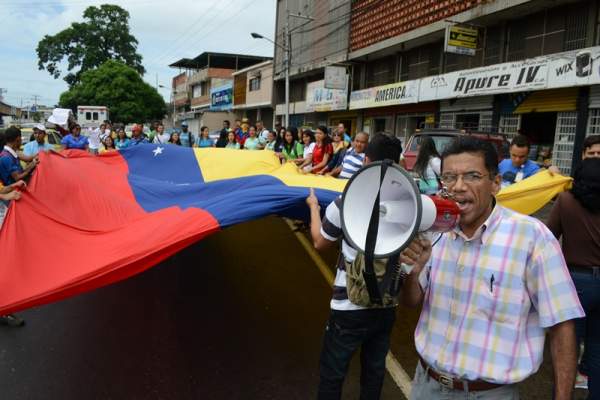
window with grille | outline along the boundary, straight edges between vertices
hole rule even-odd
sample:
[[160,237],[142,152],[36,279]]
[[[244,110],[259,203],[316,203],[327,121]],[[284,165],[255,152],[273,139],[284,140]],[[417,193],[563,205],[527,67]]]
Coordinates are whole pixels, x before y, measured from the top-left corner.
[[483,58],[483,65],[490,65],[502,63],[503,31],[502,26],[493,27],[487,28],[485,36],[485,44]]
[[261,77],[256,77],[249,80],[249,91],[255,91],[260,90]]
[[485,132],[491,132],[492,130],[492,120],[493,112],[491,111],[487,111],[485,112],[481,112],[479,115],[479,119],[478,130]]
[[564,42],[564,51],[578,49],[586,47],[586,40],[588,23],[589,5],[579,7],[568,7],[565,11],[566,16]]
[[521,118],[520,114],[504,114],[500,116],[499,124],[499,128],[500,132],[506,134],[508,139],[511,140],[517,135],[520,128]]
[[455,129],[456,114],[452,113],[443,113],[441,114],[440,115],[440,128],[449,129]]
[[396,82],[396,56],[392,56],[371,62],[367,66],[366,86],[371,87],[383,85]]
[[586,136],[593,135],[599,135],[600,133],[600,109],[596,108],[589,110],[588,122],[587,127],[587,131]]
[[570,175],[571,171],[571,167],[573,160],[573,152],[575,136],[576,132],[577,112],[559,112],[557,115],[557,121],[555,137],[552,156],[553,164],[559,168],[563,174]]

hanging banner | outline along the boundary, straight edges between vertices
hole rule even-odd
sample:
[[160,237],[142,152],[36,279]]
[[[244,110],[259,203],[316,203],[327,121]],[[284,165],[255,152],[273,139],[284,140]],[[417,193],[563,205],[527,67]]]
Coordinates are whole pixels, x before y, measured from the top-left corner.
[[[321,81],[312,82],[307,85],[306,98],[306,112],[324,112],[340,110],[347,110],[347,90],[330,89],[324,88],[324,80],[319,80]],[[346,81],[348,78],[346,74]]]
[[414,103],[418,102],[419,88],[419,79],[410,81],[395,83],[366,89],[352,92],[350,102],[350,109],[359,109],[395,105]]
[[220,111],[231,110],[233,105],[233,85],[230,83],[228,84],[211,89],[211,96],[210,111]]
[[475,96],[542,89],[546,88],[547,84],[548,61],[544,60],[533,59],[520,62],[499,64],[485,67],[454,72],[442,75],[429,77],[422,79],[419,96],[419,101],[435,100],[451,98]]
[[474,56],[476,52],[478,41],[478,37],[479,33],[477,28],[469,26],[459,25],[454,25],[446,27],[445,38],[445,52],[463,55]]
[[453,72],[441,75],[431,76],[422,79],[380,86],[352,92],[350,98],[350,109],[358,109],[457,98],[559,88],[600,84],[600,46],[543,56],[516,62],[512,62]]
[[600,47],[593,47],[586,49],[556,54],[548,56],[549,61],[548,82],[548,88],[557,88],[573,86],[598,84],[600,81]]

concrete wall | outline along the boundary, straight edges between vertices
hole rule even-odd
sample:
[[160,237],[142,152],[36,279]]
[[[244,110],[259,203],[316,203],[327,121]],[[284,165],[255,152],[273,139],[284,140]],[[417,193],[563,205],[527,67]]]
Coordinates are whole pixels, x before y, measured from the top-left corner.
[[[276,27],[276,43],[284,44],[284,27],[286,23],[285,6],[288,2],[290,14],[300,14],[314,18],[314,21],[307,22],[306,20],[292,17],[288,19],[290,28],[293,32],[291,37],[292,59],[290,71],[291,75],[313,70],[333,63],[345,61],[347,57],[351,0],[278,0]],[[275,74],[277,78],[282,78],[284,69],[283,64],[283,53],[280,47],[275,46]]]

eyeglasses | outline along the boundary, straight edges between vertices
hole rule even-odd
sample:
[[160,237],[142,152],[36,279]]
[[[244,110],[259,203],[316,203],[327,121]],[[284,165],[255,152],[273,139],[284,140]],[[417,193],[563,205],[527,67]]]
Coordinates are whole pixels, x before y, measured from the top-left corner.
[[491,175],[487,174],[481,174],[476,171],[472,171],[462,174],[458,174],[446,173],[441,175],[441,180],[443,184],[448,185],[452,185],[456,183],[459,177],[462,177],[463,181],[468,184],[473,184],[478,183],[485,177]]

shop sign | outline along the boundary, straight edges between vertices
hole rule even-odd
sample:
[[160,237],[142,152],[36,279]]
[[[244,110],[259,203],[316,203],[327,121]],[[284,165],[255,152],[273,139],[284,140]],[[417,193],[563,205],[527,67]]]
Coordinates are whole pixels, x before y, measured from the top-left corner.
[[211,96],[210,111],[223,111],[232,109],[233,103],[233,85],[230,83],[228,84],[211,89]]
[[446,27],[445,42],[445,52],[465,55],[474,56],[476,52],[479,32],[477,28],[469,26],[459,25],[454,25]]
[[345,67],[335,66],[325,66],[324,81],[324,88],[329,89],[346,90],[347,88],[348,77],[347,72]]
[[359,109],[395,105],[408,104],[418,102],[419,84],[419,80],[413,80],[380,86],[352,92],[350,102],[350,109]]
[[324,112],[340,110],[347,110],[347,90],[330,89],[324,88],[324,80],[319,80],[321,81],[312,82],[307,85],[306,100],[306,112]]
[[419,101],[423,101],[494,94],[542,89],[547,87],[548,60],[532,59],[521,62],[498,64],[492,66],[459,71],[437,76],[423,78],[420,86]]
[[548,88],[557,88],[575,86],[596,84],[600,83],[600,47],[594,47],[581,50],[572,51],[549,56],[548,83]]

